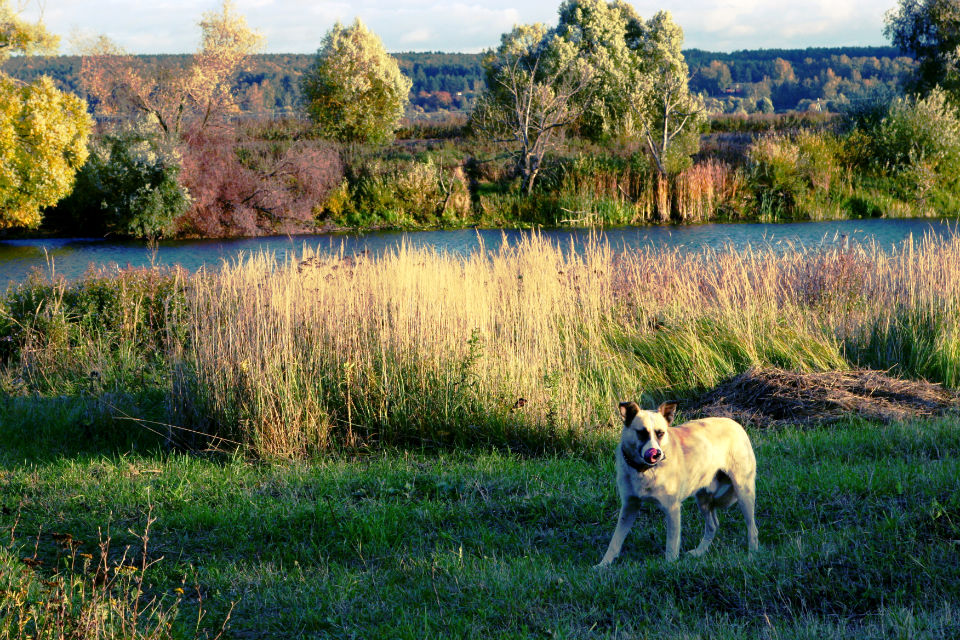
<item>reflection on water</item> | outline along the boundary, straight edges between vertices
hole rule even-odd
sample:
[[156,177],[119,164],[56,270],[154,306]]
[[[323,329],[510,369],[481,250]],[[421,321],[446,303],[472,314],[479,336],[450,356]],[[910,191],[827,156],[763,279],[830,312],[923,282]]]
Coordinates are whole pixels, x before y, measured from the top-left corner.
[[[366,251],[376,255],[405,243],[415,247],[433,247],[440,251],[464,255],[480,249],[497,250],[505,243],[515,245],[535,232],[516,230],[467,230],[408,232],[385,232],[213,240],[164,241],[152,253],[143,243],[89,239],[0,240],[0,286],[23,281],[32,270],[54,271],[68,278],[76,278],[92,267],[178,265],[191,270],[206,266],[215,268],[225,260],[232,260],[241,252],[269,251],[282,260],[291,252],[299,253],[305,245],[323,252],[352,253]],[[837,243],[844,235],[853,243],[875,243],[884,248],[893,248],[909,237],[919,238],[927,234],[943,235],[956,232],[957,222],[948,220],[912,219],[908,220],[862,220],[777,224],[712,224],[685,226],[653,226],[616,228],[594,231],[579,229],[549,229],[536,232],[562,247],[580,247],[597,236],[617,250],[656,246],[693,250],[706,248],[781,247],[796,246],[808,248]]]

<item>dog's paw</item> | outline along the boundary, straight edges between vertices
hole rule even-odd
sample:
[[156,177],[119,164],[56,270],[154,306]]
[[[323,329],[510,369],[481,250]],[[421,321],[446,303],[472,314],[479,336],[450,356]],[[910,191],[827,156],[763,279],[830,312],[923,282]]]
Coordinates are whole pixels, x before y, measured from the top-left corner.
[[610,567],[611,563],[610,561],[601,561],[601,562],[595,565],[593,565],[592,569],[596,571],[599,570],[603,570],[609,567]]

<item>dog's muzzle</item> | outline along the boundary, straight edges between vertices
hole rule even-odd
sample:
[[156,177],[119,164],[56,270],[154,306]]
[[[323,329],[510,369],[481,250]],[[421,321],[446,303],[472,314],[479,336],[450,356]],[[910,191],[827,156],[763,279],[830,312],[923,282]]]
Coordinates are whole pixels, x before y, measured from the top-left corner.
[[660,462],[666,458],[660,449],[651,448],[644,452],[640,460],[638,460],[631,455],[627,455],[624,451],[624,459],[628,465],[638,472],[643,472],[655,466]]
[[644,462],[650,465],[654,465],[659,462],[663,458],[663,454],[661,450],[655,448],[651,448],[644,452],[643,456]]

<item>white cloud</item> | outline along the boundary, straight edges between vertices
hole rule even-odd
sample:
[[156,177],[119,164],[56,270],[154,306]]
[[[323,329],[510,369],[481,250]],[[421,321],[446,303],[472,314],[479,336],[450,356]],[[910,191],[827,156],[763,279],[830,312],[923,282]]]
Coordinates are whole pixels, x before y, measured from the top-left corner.
[[433,34],[430,29],[420,28],[421,29],[416,29],[404,34],[400,38],[401,42],[409,44],[417,44],[429,42]]
[[[533,0],[521,3],[514,0],[458,1],[447,4],[434,0],[357,0],[353,2],[306,0],[236,0],[236,6],[251,26],[266,34],[268,52],[314,52],[334,21],[349,22],[357,15],[381,37],[388,50],[476,51],[497,45],[500,35],[518,23],[542,22],[555,23],[559,0]],[[634,0],[633,5],[646,18],[661,9],[670,10],[686,34],[686,46],[712,50],[755,48],[885,44],[882,34],[882,16],[889,3],[875,0],[810,0],[785,4],[780,0]],[[65,36],[73,30],[105,33],[133,52],[185,52],[194,50],[200,37],[197,22],[202,12],[218,7],[219,0],[83,0],[45,0],[44,21],[51,30]],[[24,13],[29,17],[37,16],[37,5],[32,3]]]

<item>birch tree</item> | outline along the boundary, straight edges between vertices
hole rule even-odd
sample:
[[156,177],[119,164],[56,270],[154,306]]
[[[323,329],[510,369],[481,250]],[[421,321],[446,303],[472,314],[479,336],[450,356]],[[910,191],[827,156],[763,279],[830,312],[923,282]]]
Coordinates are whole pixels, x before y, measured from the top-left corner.
[[690,156],[699,149],[699,129],[706,116],[701,98],[689,90],[689,70],[682,53],[683,32],[668,12],[661,11],[643,25],[636,44],[636,53],[645,68],[641,78],[639,94],[631,106],[647,147],[658,173],[664,175],[684,169],[690,162]]
[[155,126],[165,139],[174,140],[180,135],[186,119],[195,119],[201,130],[213,121],[236,111],[238,102],[233,92],[234,80],[249,56],[262,49],[265,38],[248,27],[245,18],[236,13],[231,0],[224,0],[219,10],[204,13],[199,23],[201,34],[201,46],[186,65],[172,65],[159,62],[149,66],[124,51],[103,35],[79,45],[81,55],[81,82],[86,91],[96,102],[99,113],[144,117]]
[[474,126],[488,137],[512,145],[523,192],[530,194],[543,164],[544,157],[557,146],[563,129],[578,120],[584,105],[573,99],[588,86],[593,74],[590,68],[568,50],[568,46],[555,38],[548,38],[548,30],[543,24],[517,26],[501,38],[501,45],[496,51],[488,53],[483,62],[487,76],[488,90],[479,100],[473,116]]
[[705,114],[700,99],[689,91],[689,71],[681,51],[683,32],[667,12],[660,12],[647,22],[641,19],[632,6],[620,0],[566,0],[560,5],[558,26],[551,29],[543,25],[520,26],[503,36],[499,48],[485,56],[488,90],[480,99],[473,121],[484,125],[480,130],[511,134],[504,140],[515,143],[519,171],[529,192],[546,153],[559,143],[558,133],[565,128],[591,140],[638,137],[648,150],[653,165],[661,176],[683,170],[699,147],[699,128]]

